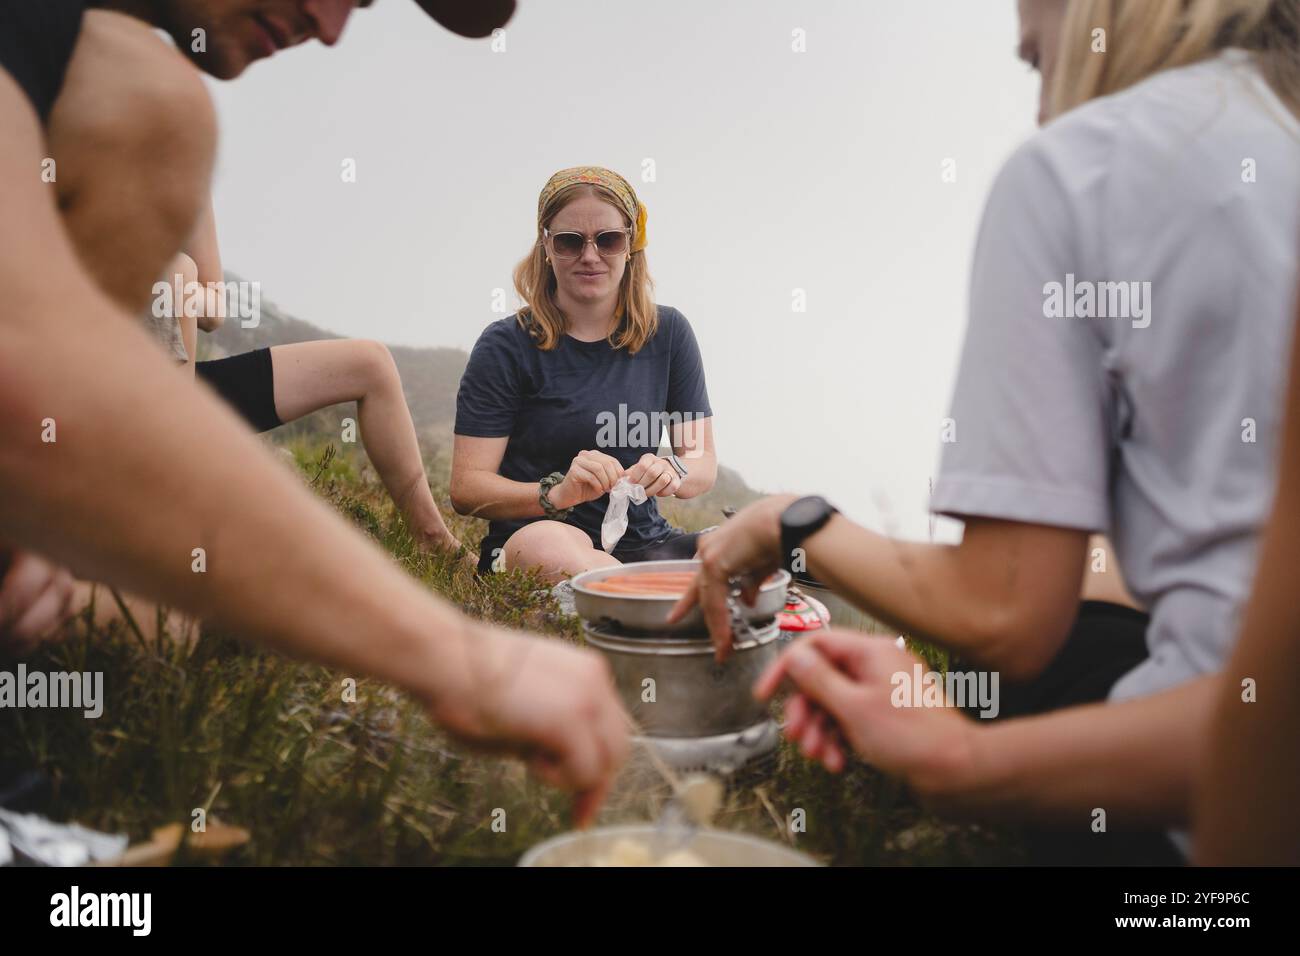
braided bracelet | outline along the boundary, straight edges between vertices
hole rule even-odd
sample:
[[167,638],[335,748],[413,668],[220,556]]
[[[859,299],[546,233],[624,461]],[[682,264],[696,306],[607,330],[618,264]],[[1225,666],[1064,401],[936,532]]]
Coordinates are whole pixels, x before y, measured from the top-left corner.
[[547,518],[562,521],[568,520],[573,508],[559,509],[551,503],[548,496],[551,489],[562,482],[565,477],[565,473],[559,472],[554,472],[541,479],[539,487],[538,499],[544,514]]

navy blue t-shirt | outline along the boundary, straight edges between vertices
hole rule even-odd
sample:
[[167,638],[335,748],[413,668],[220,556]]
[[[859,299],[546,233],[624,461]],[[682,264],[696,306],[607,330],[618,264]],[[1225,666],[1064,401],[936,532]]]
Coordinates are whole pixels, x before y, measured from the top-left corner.
[[[552,472],[567,472],[575,455],[593,449],[613,456],[627,469],[659,447],[662,426],[711,416],[701,356],[691,326],[676,308],[657,306],[658,330],[634,356],[624,348],[614,349],[606,340],[583,342],[563,334],[554,350],[542,351],[514,315],[491,323],[482,333],[472,351],[458,390],[455,433],[465,437],[509,437],[499,473],[508,479],[535,484]],[[653,498],[642,505],[630,504],[628,528],[618,550],[636,551],[662,542],[672,531]],[[587,532],[599,550],[600,529],[608,504],[608,495],[576,506],[567,521]],[[492,521],[480,551],[484,566],[514,532],[539,517]]]

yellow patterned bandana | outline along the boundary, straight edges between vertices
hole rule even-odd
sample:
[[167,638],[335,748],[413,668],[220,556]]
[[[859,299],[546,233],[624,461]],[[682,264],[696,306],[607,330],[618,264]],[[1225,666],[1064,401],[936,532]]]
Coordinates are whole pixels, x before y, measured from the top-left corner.
[[550,178],[541,192],[538,205],[538,227],[540,233],[542,213],[554,196],[562,190],[581,184],[597,185],[609,190],[617,197],[624,211],[633,225],[634,230],[631,251],[636,253],[647,246],[646,230],[647,210],[638,199],[630,184],[619,174],[605,168],[592,166],[581,166],[559,171]]

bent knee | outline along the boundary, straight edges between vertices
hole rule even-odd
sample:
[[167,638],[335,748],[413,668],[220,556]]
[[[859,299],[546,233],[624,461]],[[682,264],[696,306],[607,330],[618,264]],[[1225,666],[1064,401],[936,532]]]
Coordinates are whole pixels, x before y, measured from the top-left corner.
[[395,385],[400,389],[400,378],[395,361],[388,347],[380,342],[372,340],[348,340],[349,347],[353,350],[354,360],[361,376],[367,384],[368,390]]
[[577,555],[593,550],[592,544],[586,533],[575,527],[557,521],[542,520],[532,522],[512,534],[504,545],[505,565],[510,570],[534,567],[549,569],[563,567]]

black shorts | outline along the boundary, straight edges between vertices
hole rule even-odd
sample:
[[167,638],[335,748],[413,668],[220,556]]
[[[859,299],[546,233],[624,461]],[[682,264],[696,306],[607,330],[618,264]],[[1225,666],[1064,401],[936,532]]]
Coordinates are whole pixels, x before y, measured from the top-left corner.
[[[1066,642],[1047,668],[1034,680],[1020,684],[1000,683],[998,720],[1029,716],[1069,707],[1105,701],[1116,681],[1148,657],[1145,635],[1150,616],[1126,606],[1098,601],[1083,601]],[[1028,827],[1023,834],[1029,863],[1036,865],[1182,866],[1185,860],[1164,831],[1150,829],[1116,830],[1106,833],[1093,833],[1088,816],[1072,827]],[[966,711],[977,720],[977,706]],[[954,669],[966,669],[960,664],[953,664]]]
[[1149,657],[1145,637],[1150,615],[1123,605],[1090,600],[1081,602],[1075,622],[1062,648],[1048,666],[1037,678],[1022,684],[1001,683],[999,719],[1039,714],[1054,710],[1106,700],[1111,689],[1118,680]]
[[[664,538],[652,545],[636,550],[623,550],[616,547],[611,555],[625,564],[656,560],[694,559],[699,537],[704,532],[685,532],[674,527]],[[489,550],[482,550],[477,571],[482,574],[492,574],[493,555]]]
[[685,532],[673,527],[667,536],[655,544],[635,550],[626,550],[616,547],[611,555],[624,564],[649,561],[694,559],[701,532]]
[[195,366],[196,376],[216,391],[255,431],[265,432],[283,424],[276,411],[274,397],[274,375],[270,348],[265,348],[217,360],[197,362]]

